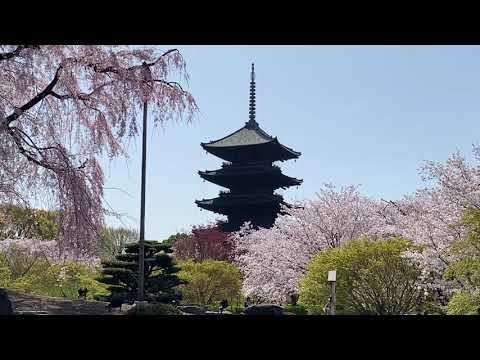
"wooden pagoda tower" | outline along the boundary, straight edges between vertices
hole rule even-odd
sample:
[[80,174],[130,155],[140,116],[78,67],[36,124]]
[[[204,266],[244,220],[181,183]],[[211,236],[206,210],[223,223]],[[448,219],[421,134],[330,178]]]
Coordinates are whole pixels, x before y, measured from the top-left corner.
[[223,230],[228,232],[237,231],[244,222],[250,221],[254,227],[270,228],[274,223],[277,216],[281,209],[281,204],[286,204],[281,195],[275,194],[275,189],[301,185],[302,180],[284,175],[279,167],[273,164],[276,161],[282,161],[298,158],[301,154],[281,144],[276,137],[272,137],[260,128],[255,119],[255,79],[254,64],[252,64],[250,91],[249,120],[243,127],[227,136],[217,140],[200,144],[206,151],[226,161],[220,169],[212,171],[201,171],[197,172],[203,179],[229,189],[229,191],[221,191],[219,197],[194,201],[199,207],[228,217],[228,221],[222,224]]

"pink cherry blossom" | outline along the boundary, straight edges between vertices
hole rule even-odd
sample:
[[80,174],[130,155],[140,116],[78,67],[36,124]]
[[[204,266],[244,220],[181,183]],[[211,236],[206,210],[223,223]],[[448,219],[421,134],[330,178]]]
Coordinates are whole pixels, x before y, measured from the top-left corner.
[[78,257],[96,253],[99,233],[102,226],[104,214],[115,213],[104,208],[103,195],[104,175],[98,159],[104,155],[113,158],[126,155],[122,147],[126,139],[138,133],[138,110],[144,100],[148,100],[156,123],[181,119],[190,120],[197,109],[194,99],[179,83],[170,81],[170,76],[175,72],[187,78],[185,63],[180,53],[174,49],[160,53],[155,47],[138,49],[122,46],[76,46],[0,45],[0,201],[36,205],[61,210],[61,232],[57,240],[59,250]]
[[305,271],[312,256],[319,251],[340,246],[346,241],[366,235],[374,239],[383,236],[385,232],[390,230],[385,222],[380,203],[360,195],[356,186],[343,187],[337,190],[332,184],[326,184],[320,190],[315,200],[298,203],[292,208],[284,208],[286,214],[280,215],[271,229],[264,229],[254,230],[247,224],[238,232],[234,234],[236,249],[236,260],[244,275],[244,292],[248,295],[252,295],[272,301],[281,302],[286,300],[289,295],[298,292],[298,281]]
[[[420,175],[430,186],[418,190],[397,201],[369,199],[359,194],[357,187],[349,186],[337,190],[333,185],[326,185],[320,191],[315,200],[305,201],[294,208],[285,210],[286,214],[278,217],[274,226],[270,229],[253,230],[247,223],[239,232],[234,234],[236,253],[235,258],[244,275],[244,291],[247,295],[259,297],[269,301],[284,302],[289,295],[298,291],[298,282],[305,272],[309,262],[314,254],[329,248],[340,246],[347,241],[365,235],[372,239],[387,238],[391,235],[399,235],[411,240],[422,247],[423,251],[404,254],[416,260],[423,270],[423,288],[447,295],[463,287],[459,281],[444,281],[442,277],[444,271],[453,259],[448,250],[449,244],[465,235],[460,222],[463,211],[468,207],[480,208],[480,166],[469,165],[459,153],[455,153],[444,163],[427,162],[420,168]],[[480,160],[480,147],[474,146],[473,151],[476,161]]]

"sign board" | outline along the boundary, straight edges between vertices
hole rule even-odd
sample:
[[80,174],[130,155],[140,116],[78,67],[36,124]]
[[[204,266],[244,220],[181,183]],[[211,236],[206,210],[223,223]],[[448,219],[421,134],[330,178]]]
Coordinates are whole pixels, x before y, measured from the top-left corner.
[[328,281],[331,282],[335,282],[336,280],[336,270],[332,270],[334,271],[329,271],[328,274]]

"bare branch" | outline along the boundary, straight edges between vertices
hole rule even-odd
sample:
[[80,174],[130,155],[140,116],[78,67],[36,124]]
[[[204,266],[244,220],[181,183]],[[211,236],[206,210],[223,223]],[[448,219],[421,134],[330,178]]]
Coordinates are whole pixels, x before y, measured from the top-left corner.
[[159,79],[155,79],[152,81],[157,82],[159,82],[167,85],[173,88],[178,87],[181,91],[185,93],[185,91],[178,82],[169,82]]
[[173,52],[178,52],[178,49],[174,48],[176,49],[171,49],[163,53],[163,54],[159,56],[157,60],[156,60],[152,63],[147,63],[146,65],[150,67],[151,66],[156,65],[157,62],[161,60],[160,59]]
[[381,200],[387,203],[395,206],[402,215],[406,216],[408,214],[403,210],[402,210],[400,206],[395,202],[391,200],[389,201],[385,200],[382,198]]
[[38,152],[42,151],[54,149],[57,149],[57,147],[50,146],[48,147],[38,147],[28,134],[27,134],[22,130],[16,127],[12,127],[11,129],[12,129],[19,132],[28,139],[30,143],[28,143],[22,136],[21,138],[25,143],[31,147],[34,147]]

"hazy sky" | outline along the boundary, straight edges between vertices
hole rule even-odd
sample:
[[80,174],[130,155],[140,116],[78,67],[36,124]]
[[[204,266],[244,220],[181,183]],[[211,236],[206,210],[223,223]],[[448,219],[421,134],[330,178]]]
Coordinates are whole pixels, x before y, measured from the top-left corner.
[[[179,48],[185,58],[190,78],[187,89],[194,95],[200,108],[200,114],[193,124],[171,123],[164,128],[149,129],[147,167],[146,212],[146,238],[160,240],[178,231],[187,230],[194,224],[202,224],[221,217],[197,207],[193,200],[215,197],[222,188],[204,181],[197,174],[198,170],[219,168],[222,160],[208,154],[200,147],[200,143],[221,138],[243,126],[248,117],[250,63],[254,61],[256,70],[257,120],[262,128],[285,145],[303,153],[298,160],[279,163],[285,174],[305,180],[302,186],[281,192],[287,201],[314,197],[323,182],[332,182],[339,185],[360,184],[362,193],[375,198],[397,199],[423,185],[417,171],[423,160],[444,161],[452,151],[459,150],[470,157],[471,145],[480,139],[480,46],[166,46]],[[141,143],[139,139],[129,147],[130,160],[117,160],[106,167],[106,199],[116,210],[129,216],[123,220],[126,226],[138,227],[140,210]],[[110,224],[118,225],[117,221],[109,220]]]

